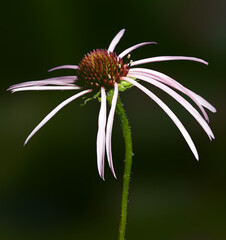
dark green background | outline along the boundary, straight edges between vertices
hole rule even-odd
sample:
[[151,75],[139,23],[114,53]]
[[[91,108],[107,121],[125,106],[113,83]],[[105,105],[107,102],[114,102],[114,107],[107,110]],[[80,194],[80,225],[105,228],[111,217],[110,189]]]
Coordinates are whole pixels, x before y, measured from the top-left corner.
[[114,35],[122,28],[126,28],[126,33],[116,49],[117,54],[126,48],[143,41],[157,41],[158,45],[144,47],[135,51],[132,55],[133,60],[154,56],[171,55],[193,56],[202,58],[209,62],[208,67],[198,63],[181,61],[147,64],[145,67],[162,71],[209,100],[219,111],[215,114],[210,113],[210,124],[216,136],[216,140],[211,143],[199,125],[180,105],[165,94],[151,86],[152,90],[167,103],[178,116],[191,134],[200,154],[200,163],[196,161],[178,130],[164,112],[146,96],[135,88],[121,94],[131,125],[134,148],[134,152],[127,231],[127,240],[147,239],[160,240],[222,240],[226,238],[225,173],[225,61],[225,2],[221,0],[210,1],[202,0],[175,0],[105,1],[39,0],[23,1],[9,1],[1,4],[0,38],[1,48],[0,140],[1,146],[0,175],[0,239],[7,240],[91,239],[104,240],[117,240],[120,209],[123,168],[124,146],[118,118],[115,118],[113,133],[113,157],[118,180],[114,179],[107,165],[105,182],[99,178],[96,165],[96,138],[99,103],[94,101],[80,108],[81,100],[76,101],[67,106],[34,136],[27,146],[23,148],[23,142],[32,130],[55,106],[74,93],[70,92],[24,92],[13,94],[6,92],[7,87],[16,83],[66,74],[72,74],[71,70],[47,73],[49,68],[65,64],[77,64],[86,52],[99,48],[107,48]]

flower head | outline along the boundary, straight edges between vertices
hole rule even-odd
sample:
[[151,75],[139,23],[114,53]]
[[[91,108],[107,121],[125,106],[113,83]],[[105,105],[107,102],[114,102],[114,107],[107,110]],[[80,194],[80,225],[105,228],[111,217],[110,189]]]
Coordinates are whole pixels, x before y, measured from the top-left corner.
[[[170,77],[160,72],[144,68],[134,68],[134,66],[153,62],[176,60],[187,60],[199,62],[208,65],[206,61],[195,57],[173,56],[165,56],[153,57],[135,61],[130,60],[130,52],[142,46],[150,44],[157,44],[154,42],[144,42],[133,46],[123,51],[119,56],[113,51],[126,30],[122,29],[113,39],[108,49],[98,49],[86,54],[78,65],[65,65],[53,68],[48,71],[63,69],[73,69],[76,73],[72,76],[65,76],[21,83],[12,86],[7,89],[13,92],[35,90],[81,90],[79,92],[64,101],[54,109],[40,122],[26,139],[25,144],[29,141],[32,136],[61,109],[69,103],[83,95],[93,92],[101,95],[101,103],[98,122],[98,129],[96,145],[97,151],[97,163],[99,174],[104,180],[104,171],[105,149],[106,148],[108,162],[114,176],[116,177],[113,165],[111,146],[111,139],[114,115],[117,103],[118,96],[118,92],[128,87],[135,86],[142,91],[149,97],[159,105],[172,120],[178,128],[186,141],[197,160],[199,159],[196,148],[189,134],[181,122],[165,103],[149,90],[141,84],[136,79],[147,82],[163,90],[181,104],[197,121],[211,140],[214,139],[214,135],[208,124],[209,118],[204,108],[216,113],[216,109],[202,97],[185,87]],[[114,91],[110,111],[107,120],[106,93],[113,88]],[[195,103],[202,113],[202,115],[183,97],[173,90],[174,89],[188,96]]]
[[128,70],[128,64],[124,64],[122,58],[118,57],[115,53],[108,51],[104,49],[99,49],[94,51],[84,56],[84,57],[79,64],[78,68],[77,73],[78,80],[77,80],[76,84],[83,87],[99,90],[103,86],[106,90],[114,87],[114,83],[119,83],[122,76],[127,76]]

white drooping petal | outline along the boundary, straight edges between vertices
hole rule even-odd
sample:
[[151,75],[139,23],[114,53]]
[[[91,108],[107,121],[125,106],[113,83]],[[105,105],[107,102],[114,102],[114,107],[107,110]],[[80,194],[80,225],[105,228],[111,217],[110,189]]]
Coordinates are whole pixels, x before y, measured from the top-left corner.
[[140,43],[133,46],[125,50],[121,53],[117,56],[121,58],[122,58],[129,53],[136,49],[145,45],[152,44],[158,44],[155,42],[142,42],[144,43]]
[[76,69],[74,70],[78,69],[78,66],[76,65],[64,65],[56,67],[55,67],[48,70],[48,72],[55,71],[53,70],[66,69]]
[[173,90],[160,82],[156,80],[155,80],[147,75],[139,73],[138,71],[137,73],[133,72],[135,73],[128,75],[131,77],[137,78],[145,81],[161,89],[167,93],[180,103],[197,121],[201,126],[207,134],[210,139],[211,140],[215,138],[213,133],[208,124],[207,123],[196,109],[185,99]]
[[110,168],[115,178],[116,178],[116,175],[114,169],[112,157],[111,145],[112,131],[115,110],[118,96],[118,85],[119,84],[115,83],[114,88],[114,94],[112,100],[111,107],[108,118],[106,130],[106,147],[107,157],[109,165]]
[[199,95],[192,91],[186,88],[190,93],[194,95],[197,100],[198,100],[200,104],[209,110],[214,113],[217,111],[215,107],[209,103],[209,102]]
[[64,85],[69,86],[74,85],[75,81],[77,80],[77,76],[65,76],[61,77],[58,77],[46,79],[42,80],[32,81],[25,82],[17,84],[15,84],[9,87],[7,90],[10,90],[8,91],[18,88],[25,87],[38,86],[53,85],[57,85],[61,86]]
[[38,87],[34,86],[30,86],[32,87],[25,87],[13,89],[11,91],[12,93],[22,91],[31,91],[36,90],[34,91],[47,90],[74,90],[81,89],[81,87],[75,86],[36,86]]
[[92,91],[93,90],[85,90],[81,92],[76,94],[69,98],[64,101],[60,104],[47,115],[35,128],[27,138],[24,144],[25,146],[27,143],[35,133],[51,119],[55,114],[65,106],[74,100],[85,94],[86,94]]
[[121,77],[121,79],[129,82],[141,90],[146,94],[160,106],[167,114],[172,120],[178,128],[182,134],[187,143],[188,144],[196,159],[199,160],[199,158],[197,150],[189,134],[181,122],[177,117],[169,108],[165,103],[154,94],[146,88],[134,80],[130,78],[126,77]]
[[121,29],[123,30],[119,31],[119,33],[114,37],[109,46],[108,50],[109,52],[113,52],[116,46],[122,37],[125,31],[125,29]]
[[[199,96],[201,99],[201,97],[193,92],[187,88],[182,85],[178,82],[170,77],[164,74],[157,71],[152,70],[143,68],[133,68],[135,69],[130,69],[130,71],[128,72],[132,73],[138,71],[140,72],[149,74],[151,77],[180,91],[185,94],[193,100],[202,112],[206,120],[209,121],[208,115],[207,114],[205,110],[202,106],[202,105],[209,109],[210,110],[215,109],[212,105],[202,98],[202,103],[198,97]],[[207,103],[205,105],[201,104],[203,103]]]
[[104,166],[105,148],[105,136],[106,118],[106,95],[104,87],[101,87],[101,104],[98,121],[98,129],[96,145],[97,153],[97,161],[98,171],[100,176],[104,181]]
[[153,57],[140,60],[132,62],[131,66],[133,66],[147,63],[163,61],[180,60],[185,60],[194,61],[202,63],[206,65],[208,65],[208,62],[205,61],[201,59],[194,57],[178,56],[160,56],[158,57]]

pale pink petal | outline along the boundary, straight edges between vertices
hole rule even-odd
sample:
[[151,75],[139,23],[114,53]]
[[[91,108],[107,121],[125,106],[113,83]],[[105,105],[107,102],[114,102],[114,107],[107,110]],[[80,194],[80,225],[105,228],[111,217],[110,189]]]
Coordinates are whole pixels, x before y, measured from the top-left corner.
[[79,97],[92,91],[93,90],[86,90],[84,91],[83,91],[74,95],[71,97],[67,99],[60,104],[47,115],[35,128],[27,138],[24,144],[25,146],[27,143],[36,132],[45,124],[60,110],[65,106],[71,102]]
[[140,43],[133,46],[125,50],[120,54],[119,53],[118,57],[122,58],[129,53],[136,49],[145,45],[152,44],[158,44],[155,42],[142,42],[144,43]]
[[97,161],[98,171],[100,176],[104,181],[104,166],[105,148],[105,135],[106,117],[106,95],[104,87],[101,87],[101,104],[98,121],[98,129],[96,146],[97,150]]
[[77,70],[78,68],[78,66],[76,65],[64,65],[56,67],[55,67],[48,70],[48,72],[55,71],[53,70],[66,69],[73,69]]
[[22,91],[29,91],[33,90],[37,91],[42,90],[74,90],[81,89],[81,87],[75,86],[36,86],[38,87],[34,86],[30,86],[32,87],[26,87],[18,88],[11,90],[12,93]]
[[122,37],[125,31],[125,29],[122,29],[113,39],[110,44],[108,50],[109,52],[113,52],[116,46]]
[[131,77],[138,78],[147,82],[161,89],[167,93],[180,103],[197,121],[201,126],[207,134],[209,136],[210,140],[214,139],[214,135],[212,131],[207,123],[202,117],[196,109],[185,99],[173,90],[160,82],[155,80],[151,78],[147,75],[139,73],[135,73],[134,71],[134,73],[129,76]]
[[208,116],[201,103],[197,97],[194,93],[176,81],[168,76],[164,74],[157,71],[152,70],[148,69],[140,68],[133,68],[135,69],[130,69],[130,73],[133,73],[134,71],[138,71],[142,73],[146,73],[150,74],[151,77],[172,87],[180,91],[190,97],[196,104],[202,112],[206,120],[209,121],[209,120]]
[[154,94],[146,88],[131,78],[123,77],[121,79],[129,82],[141,90],[146,94],[160,106],[167,114],[172,120],[178,128],[182,134],[183,136],[190,148],[197,160],[199,159],[197,151],[195,146],[189,134],[183,125],[174,113],[170,110],[168,106]]
[[112,157],[111,145],[112,129],[114,117],[115,110],[118,96],[118,85],[119,84],[115,83],[114,88],[114,94],[112,100],[111,107],[108,118],[106,130],[106,149],[109,166],[115,178],[116,178],[116,175],[114,169]]
[[217,111],[215,107],[210,104],[209,102],[199,95],[192,91],[186,88],[190,93],[194,95],[197,100],[198,100],[200,104],[209,110],[214,113]]
[[17,84],[15,84],[9,87],[7,90],[10,90],[23,87],[37,86],[52,85],[73,85],[77,79],[77,76],[64,76],[62,77],[58,77],[46,79],[42,80],[32,81],[25,82]]
[[160,56],[158,57],[153,57],[140,60],[132,62],[131,66],[135,66],[136,65],[148,63],[155,62],[163,61],[176,60],[185,60],[194,61],[202,63],[206,65],[208,65],[208,62],[205,61],[201,59],[194,57],[178,56]]

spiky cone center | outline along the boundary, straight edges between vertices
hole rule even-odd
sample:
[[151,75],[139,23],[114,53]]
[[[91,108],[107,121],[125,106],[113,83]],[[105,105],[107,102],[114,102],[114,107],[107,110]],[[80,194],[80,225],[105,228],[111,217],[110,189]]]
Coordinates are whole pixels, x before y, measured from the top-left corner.
[[124,64],[122,59],[118,57],[115,53],[108,51],[104,49],[97,49],[85,55],[79,64],[79,67],[77,71],[78,80],[76,83],[80,86],[86,88],[90,88],[98,91],[101,87],[105,87],[105,89],[110,89],[114,87],[114,83],[120,83],[120,77],[127,76],[129,64]]

